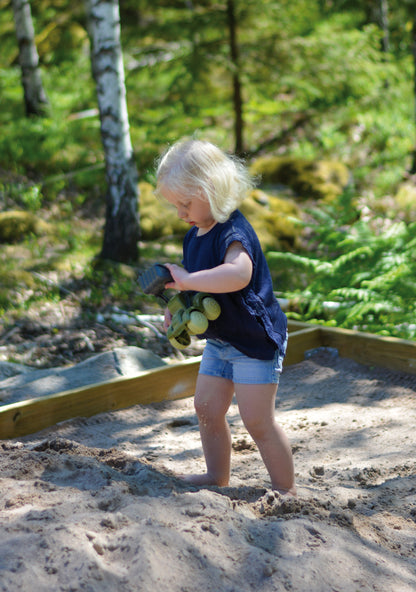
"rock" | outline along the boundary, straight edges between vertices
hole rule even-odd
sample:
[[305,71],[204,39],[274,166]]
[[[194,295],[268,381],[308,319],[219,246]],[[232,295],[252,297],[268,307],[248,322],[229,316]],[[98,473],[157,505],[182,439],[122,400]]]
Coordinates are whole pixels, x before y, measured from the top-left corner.
[[[136,347],[117,348],[110,352],[106,352],[92,357],[74,366],[63,368],[54,368],[26,371],[27,367],[16,365],[20,369],[26,369],[20,373],[12,375],[0,381],[0,401],[6,404],[57,393],[93,384],[107,381],[120,377],[133,377],[146,370],[165,365],[164,360],[152,352]],[[10,373],[14,368],[9,368]]]
[[8,362],[0,362],[0,382],[7,378],[19,375],[28,373],[34,371],[34,369],[25,365]]

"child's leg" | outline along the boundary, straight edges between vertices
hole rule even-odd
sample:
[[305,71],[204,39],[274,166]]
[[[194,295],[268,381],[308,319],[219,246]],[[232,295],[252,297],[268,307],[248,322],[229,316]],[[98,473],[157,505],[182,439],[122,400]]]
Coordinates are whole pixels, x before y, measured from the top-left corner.
[[228,485],[230,474],[231,436],[226,414],[231,403],[234,391],[234,386],[232,381],[223,378],[200,374],[197,381],[194,403],[199,422],[200,433],[207,469],[206,474],[183,476],[185,480],[196,485],[214,485],[223,486]]
[[278,385],[272,384],[258,384],[254,385],[244,384],[235,384],[235,390],[241,416],[245,426],[257,445],[270,476],[273,488],[281,492],[296,495],[296,490],[294,478],[294,468],[291,448],[288,440],[282,429],[275,421],[275,399]]

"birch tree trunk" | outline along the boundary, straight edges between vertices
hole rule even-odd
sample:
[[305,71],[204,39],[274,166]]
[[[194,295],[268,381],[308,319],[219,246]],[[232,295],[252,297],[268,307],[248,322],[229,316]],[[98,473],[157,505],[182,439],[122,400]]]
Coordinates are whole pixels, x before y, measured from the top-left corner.
[[91,58],[93,75],[95,79],[101,126],[101,135],[105,155],[107,183],[106,208],[106,217],[102,250],[100,257],[126,263],[136,261],[138,257],[139,221],[138,210],[138,176],[130,137],[124,77],[124,70],[120,38],[120,20],[118,0],[86,0],[91,46]]
[[16,33],[19,49],[19,63],[21,68],[25,107],[27,115],[43,115],[47,111],[48,101],[42,83],[37,49],[35,43],[35,36],[29,0],[12,0],[12,4]]

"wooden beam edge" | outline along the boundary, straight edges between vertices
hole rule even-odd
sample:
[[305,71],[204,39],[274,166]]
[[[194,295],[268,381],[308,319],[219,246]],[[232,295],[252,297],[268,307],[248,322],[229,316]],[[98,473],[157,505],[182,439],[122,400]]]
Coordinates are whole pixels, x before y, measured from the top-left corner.
[[[126,408],[136,404],[146,404],[189,397],[193,394],[201,357],[187,360],[177,364],[169,365],[146,371],[134,377],[127,378],[121,377],[109,381],[24,401],[0,407],[0,439],[7,439],[26,435],[78,416],[89,417],[98,413]],[[383,337],[367,333],[293,321],[288,321],[289,337],[285,366],[304,361],[305,351],[323,346],[336,348],[342,357],[347,357],[364,364],[382,366],[416,375],[416,342],[390,337]]]
[[322,346],[322,340],[321,331],[319,326],[310,326],[301,328],[295,331],[290,331],[288,341],[287,351],[284,362],[284,366],[295,364],[301,362],[305,359],[305,351]]
[[393,337],[380,336],[364,332],[321,326],[322,343],[324,346],[337,348],[340,356],[350,358],[365,365],[372,365],[379,366],[411,374],[416,374],[416,342]]
[[[381,336],[370,333],[321,325],[314,325],[298,321],[288,320],[289,334],[289,344],[292,335],[292,346],[294,335],[300,334],[308,328],[315,328],[319,330],[320,342],[312,347],[332,347],[336,349],[341,357],[346,357],[365,365],[372,366],[381,366],[392,370],[404,372],[410,374],[416,374],[416,341],[407,340],[394,337]],[[300,361],[301,351],[298,351],[294,358]]]
[[199,357],[176,364],[169,365],[146,371],[136,376],[127,378],[118,378],[102,383],[98,383],[75,389],[18,402],[0,407],[0,439],[9,439],[33,433],[65,420],[80,416],[87,417],[100,413],[129,407],[136,404],[146,404],[159,402],[165,400],[174,400],[187,397],[193,394],[200,361]]

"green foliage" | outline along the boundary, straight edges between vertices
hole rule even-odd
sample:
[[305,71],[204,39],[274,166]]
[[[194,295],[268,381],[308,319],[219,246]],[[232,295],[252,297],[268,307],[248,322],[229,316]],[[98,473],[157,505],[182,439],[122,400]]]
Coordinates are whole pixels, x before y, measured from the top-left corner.
[[[267,249],[291,251],[269,254],[275,280],[300,303],[296,312],[304,318],[414,338],[415,217],[413,179],[401,185],[411,162],[414,140],[412,39],[413,1],[390,0],[390,54],[380,51],[382,32],[372,16],[369,3],[335,0],[331,2],[300,0],[235,0],[247,156],[259,155],[294,162],[339,162],[352,172],[353,181],[339,197],[305,214],[303,233],[309,243],[301,253],[301,214],[292,204],[260,209],[255,200],[245,204]],[[83,0],[38,1],[32,7],[44,86],[52,108],[47,118],[26,119],[11,6],[7,1],[0,12],[1,53],[0,62],[0,128],[1,209],[25,209],[47,218],[55,207],[64,219],[54,220],[59,247],[48,237],[25,236],[19,261],[10,262],[10,251],[3,245],[0,255],[3,268],[18,286],[14,291],[8,284],[0,301],[1,312],[13,306],[22,307],[55,293],[36,279],[34,285],[29,282],[31,271],[55,271],[69,265],[70,273],[84,273],[90,290],[83,301],[98,305],[113,299],[136,301],[132,283],[114,271],[101,275],[92,262],[100,246],[100,231],[88,236],[80,220],[88,210],[103,216],[106,184],[95,88],[91,71]],[[225,5],[207,0],[120,2],[127,97],[131,133],[141,180],[152,182],[155,158],[166,145],[181,136],[194,133],[217,142],[226,149],[233,149],[232,75],[235,67],[230,60]],[[166,211],[143,186],[141,208],[143,239],[141,250],[142,259],[180,258],[180,247],[168,236],[180,236],[174,212],[166,224]],[[310,189],[310,173],[299,182],[297,191],[322,198],[321,188]],[[375,220],[363,215],[363,203],[379,217]],[[28,275],[15,277],[12,263]],[[401,210],[388,201],[395,196]],[[9,173],[20,175],[9,182]]]
[[29,210],[35,212],[41,208],[42,202],[42,195],[40,187],[37,185],[32,185],[24,190],[21,195],[21,200],[24,206]]
[[381,231],[375,233],[368,221],[360,220],[337,231],[337,245],[338,254],[334,256],[333,227],[328,228],[329,243],[324,240],[324,228],[320,225],[321,234],[319,248],[322,258],[313,258],[309,256],[270,252],[267,256],[271,269],[286,273],[285,278],[294,277],[292,283],[282,294],[296,304],[297,310],[292,310],[288,316],[350,328],[414,339],[416,335],[416,223],[407,224],[403,221],[389,224]]
[[[238,27],[241,79],[243,85],[246,150],[255,152],[264,143],[282,154],[316,160],[340,160],[354,173],[357,190],[361,193],[370,187],[378,196],[386,193],[402,179],[413,145],[412,63],[410,49],[410,8],[396,1],[391,18],[391,39],[400,39],[400,46],[393,44],[394,54],[388,55],[380,51],[381,32],[361,5],[300,0],[294,2],[271,0],[241,2],[235,2]],[[142,180],[151,174],[155,157],[167,143],[196,131],[230,150],[234,146],[231,76],[233,69],[229,56],[225,5],[206,1],[153,3],[146,1],[121,3],[122,35],[131,134]],[[89,47],[83,2],[63,0],[56,4],[41,0],[32,7],[43,81],[52,108],[50,116],[38,123],[25,119],[11,6],[7,4],[0,16],[2,55],[0,66],[0,90],[2,97],[0,151],[0,166],[34,176],[72,173],[103,162],[98,116],[77,116],[98,107],[89,59]],[[65,187],[79,187],[81,192],[104,192],[105,179],[92,174],[72,177]],[[50,187],[49,195],[52,200],[56,194]]]
[[20,182],[15,179],[11,182],[0,182],[0,201],[4,206],[5,208],[17,206],[34,213],[41,208],[43,200],[43,194],[39,185],[28,182]]
[[[19,114],[20,102],[10,106],[9,114],[3,110],[0,119],[3,132],[0,137],[0,167],[18,173],[28,174],[36,176],[45,176],[81,168],[103,159],[100,144],[99,122],[97,118],[78,119],[72,120],[69,114],[74,107],[73,103],[68,104],[67,110],[57,109],[49,118],[25,118]],[[63,103],[62,99],[57,97],[56,104]],[[15,85],[20,85],[19,81],[15,79]],[[76,102],[76,96],[71,98]],[[14,115],[10,118],[10,111]]]

